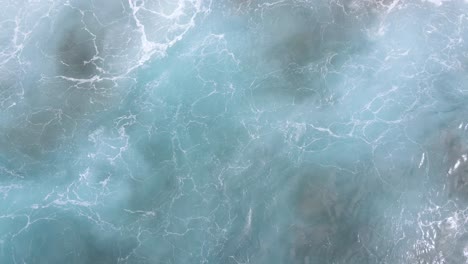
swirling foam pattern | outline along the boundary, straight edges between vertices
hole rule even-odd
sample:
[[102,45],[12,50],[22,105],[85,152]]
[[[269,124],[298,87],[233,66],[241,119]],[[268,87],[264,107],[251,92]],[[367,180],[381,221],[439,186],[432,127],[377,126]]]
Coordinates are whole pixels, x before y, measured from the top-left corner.
[[57,264],[249,263],[350,264],[375,263],[468,263],[468,11],[468,2],[461,0],[218,0],[0,0],[0,263]]

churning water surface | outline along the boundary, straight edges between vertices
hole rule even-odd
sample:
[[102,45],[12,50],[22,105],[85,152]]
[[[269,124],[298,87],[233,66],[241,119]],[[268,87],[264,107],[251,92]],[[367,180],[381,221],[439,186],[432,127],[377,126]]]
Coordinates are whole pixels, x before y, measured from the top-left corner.
[[270,0],[0,0],[0,263],[56,264],[158,263],[257,264],[296,263],[300,264],[429,263],[468,263],[468,2],[460,0]]

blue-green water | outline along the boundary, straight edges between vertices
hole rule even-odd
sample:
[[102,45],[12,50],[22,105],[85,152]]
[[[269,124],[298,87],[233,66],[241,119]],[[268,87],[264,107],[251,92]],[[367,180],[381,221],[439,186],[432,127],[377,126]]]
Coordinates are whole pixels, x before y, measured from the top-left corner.
[[305,264],[344,263],[468,263],[468,113],[468,3],[460,0],[435,1],[363,0],[282,0],[276,1],[236,0],[56,0],[0,0],[0,241],[0,263],[56,264],[153,263],[301,263]]

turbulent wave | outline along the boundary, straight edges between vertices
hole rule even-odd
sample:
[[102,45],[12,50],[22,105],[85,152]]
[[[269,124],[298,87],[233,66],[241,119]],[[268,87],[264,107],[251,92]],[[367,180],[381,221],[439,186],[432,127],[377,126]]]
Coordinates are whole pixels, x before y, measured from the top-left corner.
[[283,0],[275,1],[141,0],[93,1],[0,0],[0,245],[0,263],[424,263],[468,263],[467,208],[468,162],[467,79],[468,3],[460,0],[428,1],[369,0]]

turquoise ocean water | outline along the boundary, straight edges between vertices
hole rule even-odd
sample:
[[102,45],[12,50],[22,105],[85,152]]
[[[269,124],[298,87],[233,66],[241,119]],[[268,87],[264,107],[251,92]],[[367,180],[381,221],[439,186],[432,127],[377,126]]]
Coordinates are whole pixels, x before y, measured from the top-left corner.
[[299,263],[308,264],[343,263],[347,264],[382,263],[468,263],[468,2],[460,0],[421,1],[383,0],[66,0],[0,0],[0,263],[56,264],[158,263],[255,264]]

